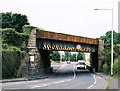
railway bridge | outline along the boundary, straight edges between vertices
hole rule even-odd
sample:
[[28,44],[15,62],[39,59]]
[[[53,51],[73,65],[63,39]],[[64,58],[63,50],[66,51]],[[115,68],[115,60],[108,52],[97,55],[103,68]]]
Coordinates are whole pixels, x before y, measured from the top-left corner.
[[42,30],[38,31],[36,29],[32,29],[30,34],[29,37],[28,45],[29,53],[28,51],[29,57],[29,76],[40,76],[41,74],[50,73],[51,69],[50,54],[51,51],[63,51],[80,52],[86,52],[91,53],[92,64],[93,68],[97,71],[100,69],[101,65],[101,54],[100,56],[99,52],[103,51],[104,42],[102,40],[98,39],[89,38],[80,36],[68,35],[69,34],[58,33],[47,31]]

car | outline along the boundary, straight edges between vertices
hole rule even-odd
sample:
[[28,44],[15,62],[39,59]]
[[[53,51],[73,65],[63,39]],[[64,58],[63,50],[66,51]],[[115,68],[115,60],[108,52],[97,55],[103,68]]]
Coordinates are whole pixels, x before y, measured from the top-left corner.
[[67,64],[70,64],[70,61],[67,61]]
[[77,65],[77,69],[86,69],[86,65],[84,60],[79,60],[77,64],[75,65]]

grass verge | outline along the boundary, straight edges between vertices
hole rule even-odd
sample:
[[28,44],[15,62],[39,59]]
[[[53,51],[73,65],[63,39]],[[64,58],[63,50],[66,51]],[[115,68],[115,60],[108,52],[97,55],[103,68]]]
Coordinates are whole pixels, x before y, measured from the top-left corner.
[[118,79],[120,79],[120,75],[114,75],[111,77]]
[[60,63],[59,61],[52,61],[51,64],[55,64]]

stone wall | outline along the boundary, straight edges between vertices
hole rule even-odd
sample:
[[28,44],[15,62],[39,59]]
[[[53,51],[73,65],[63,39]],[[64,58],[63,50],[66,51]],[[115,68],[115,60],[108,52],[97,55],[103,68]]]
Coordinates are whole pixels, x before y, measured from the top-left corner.
[[[29,37],[28,45],[29,53],[28,51],[29,56],[29,60],[28,64],[29,64],[28,76],[31,77],[35,77],[36,78],[37,77],[44,76],[50,73],[50,60],[49,59],[50,51],[42,50],[37,49],[36,44],[36,32],[37,34],[36,29],[33,29],[30,34]],[[34,56],[34,61],[31,61],[30,57],[33,56]]]
[[98,71],[101,71],[102,64],[104,57],[102,54],[102,53],[104,50],[104,40],[99,39],[98,54]]

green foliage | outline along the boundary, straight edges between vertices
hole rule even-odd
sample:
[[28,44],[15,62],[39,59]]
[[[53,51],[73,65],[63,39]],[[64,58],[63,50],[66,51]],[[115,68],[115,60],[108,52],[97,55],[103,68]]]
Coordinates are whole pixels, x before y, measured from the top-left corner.
[[[104,56],[104,61],[103,62],[108,64],[109,66],[111,63],[111,49],[106,50],[103,54]],[[114,61],[117,57],[118,58],[119,53],[118,48],[120,47],[114,46],[113,57]]]
[[30,24],[28,22],[28,20],[26,15],[18,14],[17,13],[13,14],[10,12],[5,12],[7,13],[2,13],[2,28],[16,28],[14,29],[18,32],[22,32],[22,26]]
[[110,49],[104,52],[104,63],[107,63],[109,66],[111,63],[111,50]]
[[118,58],[118,57],[120,54],[120,46],[115,45],[114,48],[114,59]]
[[118,33],[118,44],[120,44],[120,33]]
[[102,68],[103,73],[108,74],[110,74],[110,66],[109,66],[105,63],[103,66],[103,70]]
[[52,56],[52,60],[56,61],[60,61],[60,53],[57,51],[53,51]]
[[76,54],[71,54],[70,59],[70,61],[76,61]]
[[52,61],[51,64],[55,64],[60,63],[60,61]]
[[65,52],[65,61],[68,61],[69,58],[68,58],[70,54],[69,52]]
[[[0,29],[0,43],[2,43],[1,46],[2,44],[2,48],[1,50],[3,51],[1,56],[2,58],[2,78],[12,78],[18,75],[16,74],[18,69],[21,64],[21,60],[25,57],[26,54],[25,51],[27,52],[28,39],[29,35],[29,34],[31,31],[32,30],[26,30],[29,28],[29,29],[33,28],[33,27],[29,25],[29,26],[27,25],[29,24],[27,18],[27,16],[25,15],[14,13],[16,14],[13,14],[8,12],[6,13],[1,13],[2,19],[0,16],[0,20],[2,20],[2,29]],[[22,33],[23,31],[24,29],[24,33]],[[28,31],[30,32],[28,34]],[[23,26],[23,30],[22,28]],[[24,26],[25,25],[27,26]]]
[[35,27],[30,25],[24,25],[22,28],[23,32],[27,34],[30,34],[32,29],[36,28]]
[[120,61],[116,61],[115,63],[114,61],[113,68],[113,73],[116,75],[120,75]]
[[6,43],[2,44],[2,49],[6,50],[7,49],[9,48],[8,44],[4,44]]
[[22,46],[22,45],[24,41],[27,46],[28,40],[28,35],[24,33],[19,33],[15,31],[16,30],[11,28],[7,28],[5,29],[1,29],[0,31],[2,31],[2,40],[3,44],[9,44],[7,45],[12,46],[10,45],[18,47]]
[[20,48],[13,46],[11,46],[9,47],[4,51],[21,51]]
[[[110,45],[111,45],[111,33],[112,35],[111,31],[107,31],[109,32],[106,32],[106,34],[102,36],[101,37],[102,40],[103,38],[105,46]],[[120,44],[119,37],[120,39],[120,33],[115,33],[117,32],[113,31],[113,43],[116,44]]]
[[80,52],[79,52],[77,56],[77,60],[83,60],[84,58],[84,54]]
[[66,61],[70,61],[71,53],[66,51],[64,52],[64,56],[63,60]]
[[62,61],[67,61],[65,55],[62,55]]
[[[112,32],[110,31],[106,32],[107,33],[103,36],[101,36],[101,39],[105,40],[104,41],[104,51],[102,53],[104,57],[103,64],[104,64],[103,67],[103,72],[108,74],[109,72],[110,74],[111,60],[111,36]],[[117,32],[113,31],[113,41],[114,45],[113,52],[113,58],[114,60],[118,59],[118,57],[120,53],[120,47],[116,45],[119,44],[120,44],[120,33],[115,33]],[[113,66],[116,67],[118,66]],[[114,69],[116,69],[115,67]]]
[[21,60],[24,58],[26,53],[25,52],[17,51],[3,51],[2,54],[2,78],[12,78],[16,76],[16,73],[19,68],[19,67],[21,64]]
[[[76,54],[72,54],[69,52],[65,52],[63,56],[62,55],[62,60],[65,61],[70,61],[68,60],[72,61],[76,61]],[[84,58],[84,53],[80,53],[80,51],[77,56],[77,60],[83,60]]]

